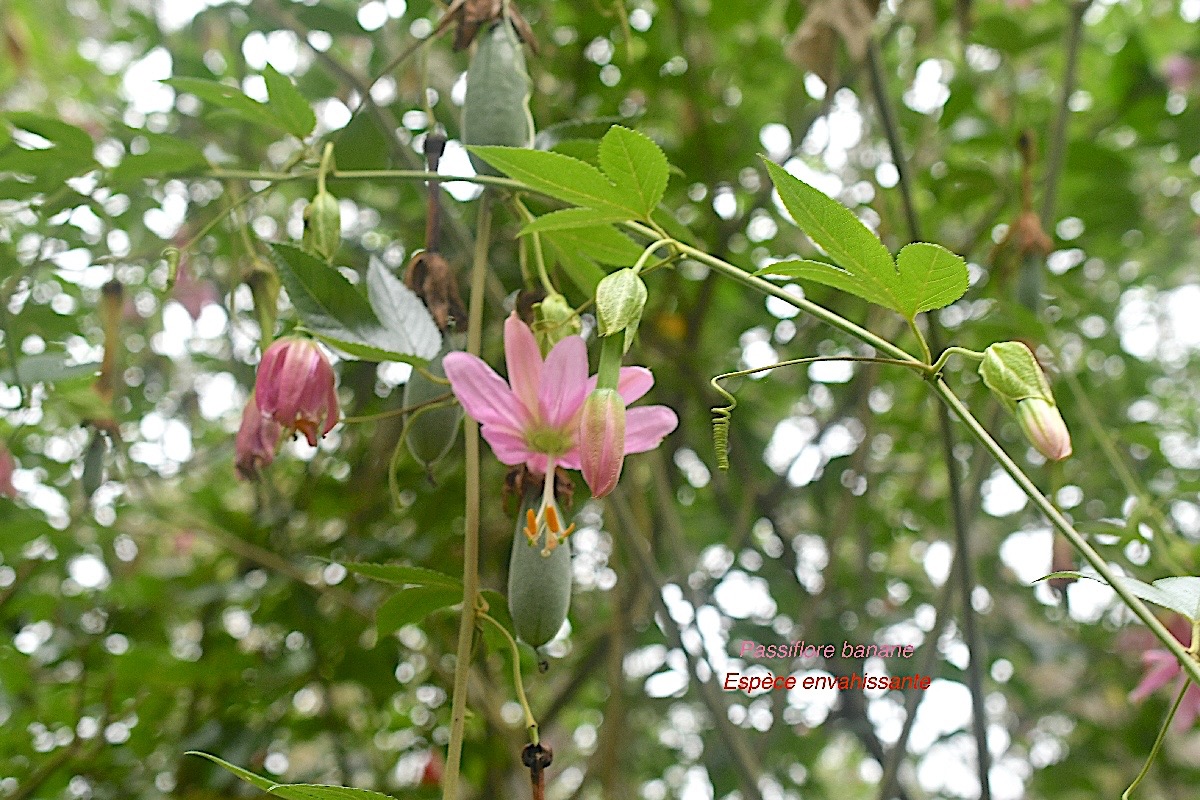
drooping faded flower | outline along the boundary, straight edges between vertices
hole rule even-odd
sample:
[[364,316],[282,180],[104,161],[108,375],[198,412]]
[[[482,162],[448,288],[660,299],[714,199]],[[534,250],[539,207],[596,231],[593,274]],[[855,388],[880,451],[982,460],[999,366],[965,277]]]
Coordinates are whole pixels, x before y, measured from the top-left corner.
[[334,374],[331,364],[315,341],[297,337],[284,337],[275,341],[264,354],[258,368],[255,387],[255,399],[259,410],[287,431],[300,431],[313,446],[336,425],[340,417]]
[[245,406],[236,439],[236,455],[235,466],[239,477],[244,480],[253,480],[262,469],[273,461],[282,429],[280,425],[261,411],[258,406],[253,393]]
[[[1161,688],[1175,681],[1174,693],[1178,692],[1186,678],[1175,655],[1160,645],[1156,647],[1147,645],[1143,651],[1141,659],[1147,670],[1142,680],[1129,695],[1130,702],[1140,702]],[[1173,723],[1176,730],[1182,731],[1191,728],[1200,714],[1200,685],[1192,683],[1187,690],[1177,712]],[[1175,616],[1166,626],[1181,643],[1188,644],[1192,635],[1190,623],[1181,616]]]
[[[525,464],[531,471],[545,477],[545,495],[537,517],[539,527],[547,523],[546,508],[553,510],[553,473],[555,468],[580,469],[585,435],[588,447],[595,447],[592,436],[606,436],[597,428],[581,429],[585,400],[596,388],[596,376],[589,378],[586,345],[580,336],[568,336],[557,343],[543,360],[532,330],[514,314],[506,320],[504,338],[508,383],[477,356],[458,352],[448,354],[442,362],[454,392],[466,410],[481,426],[481,433],[501,462],[510,465]],[[620,456],[654,449],[678,424],[676,413],[666,406],[646,406],[626,410],[623,443],[619,446]],[[625,405],[643,396],[653,385],[652,373],[643,367],[625,367],[620,370],[617,393]],[[588,470],[583,474],[593,491],[606,489],[604,485],[592,485]]]

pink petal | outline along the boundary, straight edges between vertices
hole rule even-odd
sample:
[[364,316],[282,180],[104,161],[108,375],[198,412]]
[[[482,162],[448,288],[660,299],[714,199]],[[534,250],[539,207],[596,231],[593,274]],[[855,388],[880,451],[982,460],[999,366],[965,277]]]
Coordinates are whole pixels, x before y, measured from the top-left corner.
[[665,437],[678,426],[678,418],[673,410],[665,406],[657,405],[628,409],[626,413],[625,438],[625,454],[649,451],[657,447]]
[[522,435],[527,423],[527,413],[510,389],[507,383],[484,362],[476,356],[461,352],[452,352],[443,357],[443,368],[454,392],[468,414],[482,425],[500,428],[514,435]]
[[527,446],[523,436],[504,427],[491,425],[484,425],[481,429],[481,434],[491,447],[496,457],[500,462],[510,466],[526,462],[533,454]]
[[1129,698],[1132,702],[1140,702],[1151,694],[1169,683],[1175,676],[1179,674],[1181,669],[1175,657],[1167,651],[1157,650],[1147,651],[1143,656],[1143,662],[1151,667],[1145,676],[1135,689],[1130,693]]
[[548,427],[561,429],[571,423],[580,410],[587,393],[587,372],[588,368],[586,346],[582,338],[578,336],[570,336],[557,343],[549,353],[544,365],[538,395],[541,422]]
[[556,458],[556,466],[569,470],[580,470],[582,465],[581,451],[578,447],[574,447]]
[[531,330],[514,312],[505,322],[504,331],[504,346],[509,382],[514,394],[527,410],[531,417],[536,417],[538,410],[538,391],[542,376],[543,363],[540,351]]
[[1185,731],[1191,728],[1200,714],[1200,687],[1193,683],[1188,689],[1180,706],[1173,724],[1177,731]]
[[[654,379],[650,370],[644,367],[636,366],[632,367],[622,367],[619,374],[618,387],[618,392],[628,406],[645,395],[654,384]],[[589,377],[587,388],[587,395],[597,388],[598,376]]]

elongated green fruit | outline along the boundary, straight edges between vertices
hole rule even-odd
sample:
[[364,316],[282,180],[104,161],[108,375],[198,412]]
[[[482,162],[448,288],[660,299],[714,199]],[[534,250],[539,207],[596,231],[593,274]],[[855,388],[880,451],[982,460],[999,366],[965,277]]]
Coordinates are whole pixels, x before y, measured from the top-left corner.
[[[510,22],[502,20],[480,36],[477,48],[467,73],[467,83],[462,122],[462,139],[466,145],[498,145],[530,148],[533,144],[535,131],[529,105],[532,87],[520,41]],[[495,176],[499,174],[484,162],[472,155],[471,162],[477,173]]]
[[[411,454],[427,470],[437,464],[449,451],[455,443],[462,419],[462,407],[452,402],[447,405],[420,411],[406,416],[407,427],[406,443]],[[414,370],[405,385],[402,402],[406,408],[447,395],[451,391],[448,384],[434,382],[419,372]],[[455,337],[447,335],[442,350],[426,367],[431,374],[444,378],[443,357],[455,347],[452,341]]]
[[509,569],[508,591],[509,609],[517,632],[522,640],[535,647],[539,647],[553,639],[566,619],[570,604],[572,573],[569,539],[563,539],[549,554],[543,555],[545,540],[543,533],[532,545],[524,531],[529,510],[536,513],[541,500],[542,490],[540,485],[534,485],[526,488],[515,530]]

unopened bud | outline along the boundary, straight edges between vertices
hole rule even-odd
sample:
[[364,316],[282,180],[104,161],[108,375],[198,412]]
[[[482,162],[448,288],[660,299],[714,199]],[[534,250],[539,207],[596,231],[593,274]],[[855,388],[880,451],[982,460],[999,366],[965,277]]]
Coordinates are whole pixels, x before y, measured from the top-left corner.
[[626,411],[624,401],[615,389],[601,389],[594,390],[585,400],[580,421],[580,443],[581,471],[594,497],[599,498],[609,494],[616,486],[622,470],[625,447],[625,433]]
[[579,334],[583,328],[579,315],[562,294],[554,293],[534,305],[534,322],[531,327],[543,355],[549,352],[552,347],[566,337]]
[[340,207],[337,199],[327,192],[321,190],[304,210],[304,225],[303,244],[305,248],[329,261],[333,259],[340,245],[341,230]]
[[1071,455],[1072,449],[1069,432],[1056,406],[1039,398],[1028,398],[1017,403],[1016,416],[1025,436],[1038,452],[1051,461],[1063,460]]

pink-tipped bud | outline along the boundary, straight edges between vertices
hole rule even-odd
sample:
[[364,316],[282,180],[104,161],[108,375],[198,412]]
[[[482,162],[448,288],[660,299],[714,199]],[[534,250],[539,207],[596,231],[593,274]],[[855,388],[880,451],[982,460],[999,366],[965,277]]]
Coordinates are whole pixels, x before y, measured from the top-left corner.
[[273,461],[281,431],[279,424],[265,415],[259,409],[253,394],[245,406],[236,439],[236,455],[235,466],[239,477],[244,480],[251,480],[256,478],[261,469]]
[[1021,400],[1016,405],[1016,416],[1023,432],[1028,440],[1038,452],[1051,461],[1063,460],[1072,454],[1072,449],[1069,432],[1056,406],[1043,399],[1034,397]]
[[601,389],[594,390],[586,399],[581,414],[579,436],[582,474],[594,497],[604,497],[616,487],[622,468],[625,449],[625,421],[626,413],[624,401],[615,389]]
[[17,465],[14,457],[4,444],[0,442],[0,495],[12,499],[17,498],[17,492],[12,482],[13,475]]
[[312,340],[295,337],[285,337],[275,341],[263,355],[256,377],[255,396],[259,410],[288,431],[301,431],[313,446],[337,424],[340,415],[332,366],[318,345]]

